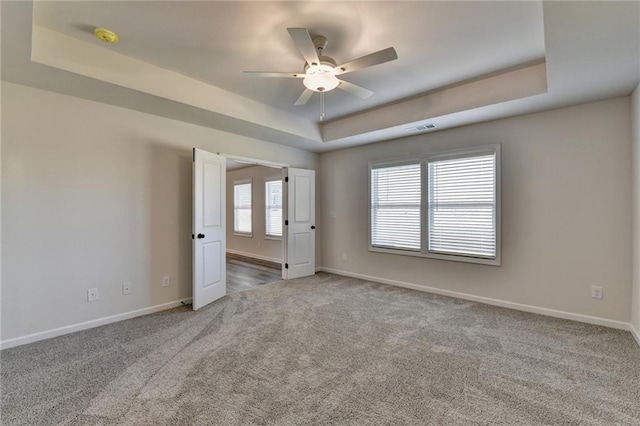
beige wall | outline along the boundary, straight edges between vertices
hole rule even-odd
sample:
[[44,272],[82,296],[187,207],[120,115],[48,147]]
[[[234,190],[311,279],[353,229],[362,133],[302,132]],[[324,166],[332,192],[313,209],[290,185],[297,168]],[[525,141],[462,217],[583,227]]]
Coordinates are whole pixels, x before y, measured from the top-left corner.
[[640,83],[633,92],[632,101],[632,108],[633,148],[633,250],[633,300],[632,298],[633,307],[632,324],[635,329],[636,336],[640,339]]
[[[265,180],[284,175],[281,169],[259,166],[254,166],[227,172],[227,249],[244,254],[268,260],[282,261],[282,249],[283,245],[281,239],[266,238],[265,201]],[[233,207],[234,203],[233,192],[233,180],[245,180],[250,178],[252,182],[252,236],[237,235],[233,234]]]
[[[639,228],[640,140],[638,133],[639,90],[634,91],[633,108],[628,97],[491,122],[383,143],[322,154],[319,168],[316,154],[111,106],[2,82],[2,341],[17,337],[182,299],[191,296],[191,146],[318,170],[318,216],[321,220],[317,241],[323,240],[321,265],[330,268],[526,304],[623,321],[631,321],[632,268],[634,272],[634,325],[640,330]],[[494,267],[367,252],[367,162],[374,160],[491,143],[502,143],[503,207],[503,267]],[[631,254],[631,139],[634,147],[634,258]],[[100,301],[86,303],[86,288],[99,287]],[[590,299],[590,285],[604,286],[604,300]],[[133,294],[123,297],[120,286],[126,281],[133,282]],[[159,284],[162,275],[171,275],[172,285],[165,289]],[[635,123],[633,139],[629,123]]]
[[[316,154],[112,106],[2,82],[2,341],[14,338],[191,297],[191,147],[290,164],[295,167],[316,169],[318,159]],[[85,290],[94,287],[99,289],[100,301],[88,303]],[[123,297],[121,287],[126,280],[133,283],[133,294]],[[171,275],[171,287],[162,287],[160,278],[165,275]]]
[[[323,266],[331,269],[545,308],[627,322],[631,319],[631,232],[631,170],[630,97],[615,99],[523,116],[322,154],[320,158],[321,192],[320,200],[323,236],[322,253]],[[502,144],[502,267],[369,252],[367,248],[368,235],[367,164],[371,161],[495,143]],[[604,300],[591,299],[591,285],[603,286]],[[335,212],[335,219],[330,218],[330,212]]]

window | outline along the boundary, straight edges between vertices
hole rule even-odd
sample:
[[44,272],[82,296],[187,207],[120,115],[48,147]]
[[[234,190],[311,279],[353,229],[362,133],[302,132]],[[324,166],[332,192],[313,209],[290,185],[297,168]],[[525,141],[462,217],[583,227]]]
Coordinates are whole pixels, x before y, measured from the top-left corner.
[[420,240],[421,228],[420,224],[421,196],[421,165],[417,164],[412,164],[373,168],[371,172],[371,242],[373,246],[412,250],[420,250]]
[[265,231],[267,237],[274,237],[278,238],[282,236],[282,179],[270,180],[265,182]]
[[428,201],[428,252],[473,256],[483,258],[495,258],[496,240],[496,228],[495,153],[458,158],[428,161],[429,196]]
[[251,235],[252,233],[252,184],[250,180],[248,181],[234,181],[234,234]]
[[404,161],[370,163],[370,250],[495,265],[500,265],[500,209],[500,194],[499,145],[419,157]]

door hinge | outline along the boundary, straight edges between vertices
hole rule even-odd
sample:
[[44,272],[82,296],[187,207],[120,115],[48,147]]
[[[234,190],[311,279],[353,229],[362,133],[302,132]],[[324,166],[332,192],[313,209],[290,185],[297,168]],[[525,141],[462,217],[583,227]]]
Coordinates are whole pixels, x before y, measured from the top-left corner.
[[289,180],[288,176],[286,177],[285,178],[285,179],[286,184]]
[[196,163],[195,162],[195,148],[192,148],[192,162]]
[[285,220],[285,226],[288,226],[288,220]]
[[285,263],[285,269],[288,269],[289,267],[288,263]]
[[194,239],[194,234],[192,234],[192,239]]

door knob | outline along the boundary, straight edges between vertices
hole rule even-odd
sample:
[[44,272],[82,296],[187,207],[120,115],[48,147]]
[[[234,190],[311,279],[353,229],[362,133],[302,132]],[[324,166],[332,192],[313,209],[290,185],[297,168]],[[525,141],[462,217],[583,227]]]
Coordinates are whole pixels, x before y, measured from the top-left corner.
[[198,235],[197,233],[197,238],[200,239],[205,238],[205,235],[201,233],[199,233]]
[[313,225],[311,227],[312,230],[316,229],[316,227],[317,226]]

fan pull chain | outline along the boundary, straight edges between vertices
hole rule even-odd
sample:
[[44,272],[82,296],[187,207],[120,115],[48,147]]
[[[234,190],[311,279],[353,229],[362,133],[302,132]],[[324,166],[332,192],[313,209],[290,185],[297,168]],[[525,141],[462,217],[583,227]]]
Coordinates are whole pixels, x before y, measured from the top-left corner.
[[[324,97],[325,94],[324,91],[321,91],[321,109],[320,122],[323,122],[325,118]],[[317,49],[317,53],[319,58],[322,57],[323,47],[318,45]]]

